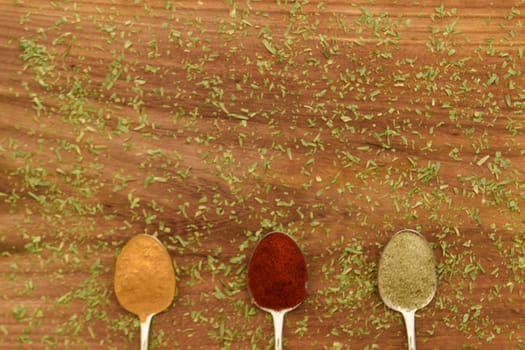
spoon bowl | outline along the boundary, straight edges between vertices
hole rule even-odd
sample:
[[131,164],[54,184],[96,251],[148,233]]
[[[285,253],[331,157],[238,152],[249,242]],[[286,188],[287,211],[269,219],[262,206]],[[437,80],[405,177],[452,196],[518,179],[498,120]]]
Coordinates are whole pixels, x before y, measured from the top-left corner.
[[415,331],[415,315],[416,311],[428,305],[434,297],[437,289],[437,283],[436,262],[432,249],[423,235],[414,230],[404,229],[394,234],[385,247],[380,257],[378,272],[378,287],[381,298],[388,307],[402,314],[405,322],[408,340],[408,350],[416,350]]
[[248,268],[248,288],[254,304],[264,311],[269,312],[272,316],[274,326],[275,350],[281,350],[284,318],[286,313],[298,307],[304,300],[306,296],[307,280],[306,262],[300,248],[290,236],[281,232],[271,232],[261,239],[254,250]]
[[147,350],[150,325],[153,316],[165,310],[173,301],[175,294],[175,274],[173,265],[170,255],[160,241],[154,236],[143,234],[139,234],[130,239],[123,248],[116,262],[114,281],[115,296],[123,308],[139,317],[141,334],[140,350]]

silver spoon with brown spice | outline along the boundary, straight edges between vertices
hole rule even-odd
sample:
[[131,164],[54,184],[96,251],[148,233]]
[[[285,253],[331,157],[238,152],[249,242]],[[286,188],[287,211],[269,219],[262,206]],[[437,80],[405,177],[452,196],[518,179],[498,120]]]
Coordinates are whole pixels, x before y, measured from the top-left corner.
[[436,270],[436,263],[433,251],[424,237],[417,231],[405,229],[394,234],[385,247],[381,255],[378,271],[378,283],[379,293],[384,303],[390,308],[402,313],[406,326],[409,350],[416,350],[415,331],[415,312],[428,305],[435,295],[438,280]]
[[156,237],[145,234],[139,234],[130,239],[125,245],[117,259],[115,268],[114,283],[115,294],[120,304],[128,311],[139,317],[141,334],[140,350],[148,350],[149,329],[153,316],[168,308],[174,299],[176,288],[176,283],[173,263],[168,252],[162,244]]

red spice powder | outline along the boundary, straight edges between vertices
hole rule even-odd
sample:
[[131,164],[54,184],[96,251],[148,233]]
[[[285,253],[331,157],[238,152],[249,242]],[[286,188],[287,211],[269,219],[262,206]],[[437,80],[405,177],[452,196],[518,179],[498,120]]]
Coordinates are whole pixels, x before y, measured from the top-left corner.
[[307,272],[305,259],[299,248],[293,239],[284,233],[278,232],[272,232],[264,237],[259,243],[253,253],[248,269],[248,287],[255,302],[259,306],[263,308],[275,310],[280,310],[292,308],[298,305],[305,299],[306,295]]

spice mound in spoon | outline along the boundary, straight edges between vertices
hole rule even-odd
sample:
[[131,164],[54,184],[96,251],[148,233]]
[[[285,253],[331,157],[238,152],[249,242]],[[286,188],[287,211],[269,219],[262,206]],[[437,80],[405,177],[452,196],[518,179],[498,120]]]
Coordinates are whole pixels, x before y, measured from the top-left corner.
[[391,308],[397,310],[416,310],[424,307],[431,301],[435,293],[437,286],[437,279],[435,258],[432,250],[428,243],[422,235],[415,231],[407,230],[403,230],[393,236],[383,250],[380,260],[378,271],[378,286],[380,295],[384,302]]
[[117,299],[123,308],[139,317],[142,324],[148,317],[164,310],[172,303],[175,295],[175,276],[173,264],[170,255],[161,243],[154,237],[143,233],[135,236],[126,243],[117,259],[114,278],[114,287]]
[[300,249],[292,238],[286,234],[279,232],[272,232],[265,236],[258,244],[253,253],[248,269],[248,287],[255,303],[260,307],[266,309],[279,311],[280,310],[291,309],[299,305],[306,298],[307,271],[305,259]]

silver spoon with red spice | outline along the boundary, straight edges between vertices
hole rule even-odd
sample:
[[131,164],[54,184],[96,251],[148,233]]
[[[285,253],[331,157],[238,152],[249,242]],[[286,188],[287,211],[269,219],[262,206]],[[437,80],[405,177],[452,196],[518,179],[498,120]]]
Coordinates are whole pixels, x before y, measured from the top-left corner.
[[282,337],[284,318],[286,313],[298,307],[304,300],[306,296],[307,280],[307,272],[305,259],[298,245],[289,235],[281,232],[271,232],[263,237],[254,250],[248,268],[248,288],[255,304],[264,311],[271,313],[273,319],[275,336],[275,350],[282,350]]

